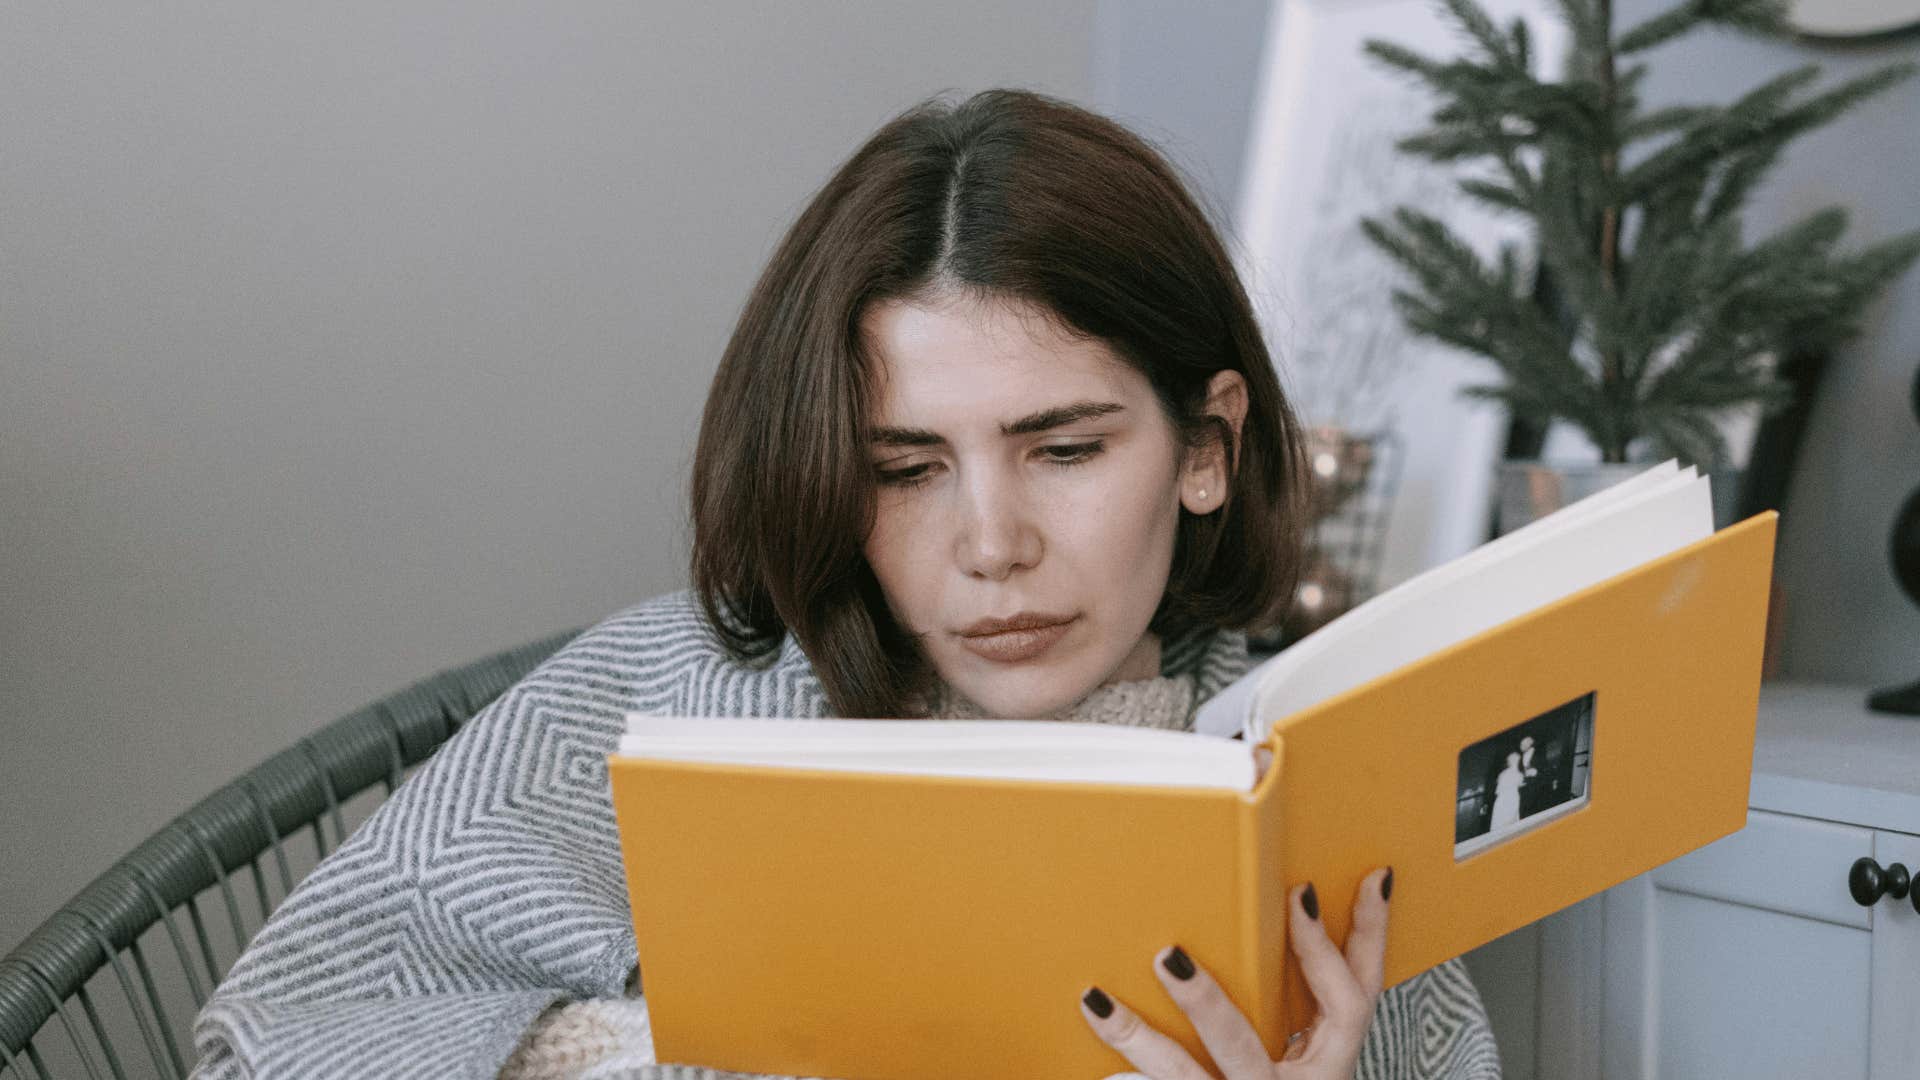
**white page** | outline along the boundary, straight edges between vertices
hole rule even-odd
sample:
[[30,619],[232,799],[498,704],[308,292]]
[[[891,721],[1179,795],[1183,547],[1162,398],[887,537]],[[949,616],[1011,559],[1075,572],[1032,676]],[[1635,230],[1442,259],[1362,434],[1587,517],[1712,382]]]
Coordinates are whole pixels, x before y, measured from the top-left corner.
[[1392,619],[1378,621],[1349,647],[1322,651],[1316,661],[1273,683],[1263,683],[1256,695],[1256,715],[1271,718],[1290,715],[1467,638],[1711,535],[1712,511],[1706,477],[1622,506],[1617,512],[1585,520],[1555,540],[1525,548],[1480,574],[1450,582],[1397,611]]
[[1205,787],[1245,791],[1253,787],[1254,765],[1249,747],[1240,742],[1166,730],[1050,721],[809,719],[663,717],[626,713],[628,732],[617,746],[619,755],[667,760],[915,774]]
[[1444,648],[1712,534],[1711,503],[1706,478],[1698,478],[1618,506],[1612,513],[1588,517],[1545,541],[1525,547],[1470,577],[1456,578],[1396,609],[1391,619],[1377,619],[1350,642],[1337,641],[1277,680],[1261,683],[1249,727],[1258,724],[1254,717],[1278,718],[1299,711]]
[[1611,486],[1490,541],[1446,563],[1433,567],[1385,592],[1372,597],[1250,671],[1203,703],[1196,715],[1195,731],[1226,737],[1243,730],[1247,738],[1264,738],[1265,732],[1254,732],[1255,699],[1259,686],[1267,679],[1280,680],[1323,650],[1363,630],[1364,626],[1437,588],[1506,557],[1515,549],[1540,542],[1590,517],[1611,511],[1620,503],[1694,475],[1692,467],[1682,472],[1672,458],[1622,482]]
[[1217,733],[1241,729],[1251,741],[1267,734],[1255,717],[1276,718],[1312,705],[1463,639],[1712,534],[1711,500],[1707,480],[1668,461],[1499,538],[1368,601],[1263,664],[1211,699],[1196,718],[1196,730]]
[[[1276,684],[1329,651],[1357,647],[1346,644],[1368,633],[1371,627],[1402,618],[1402,613],[1427,602],[1426,598],[1445,590],[1458,590],[1466,579],[1478,582],[1473,588],[1485,590],[1488,576],[1497,583],[1503,568],[1526,552],[1539,550],[1542,546],[1584,543],[1570,537],[1591,535],[1608,527],[1601,523],[1646,500],[1660,498],[1695,481],[1695,469],[1673,470],[1671,461],[1571,505],[1425,573],[1347,613],[1276,658],[1261,684]],[[1571,585],[1577,574],[1567,577],[1567,594],[1579,587]],[[1514,609],[1514,616],[1531,609]]]

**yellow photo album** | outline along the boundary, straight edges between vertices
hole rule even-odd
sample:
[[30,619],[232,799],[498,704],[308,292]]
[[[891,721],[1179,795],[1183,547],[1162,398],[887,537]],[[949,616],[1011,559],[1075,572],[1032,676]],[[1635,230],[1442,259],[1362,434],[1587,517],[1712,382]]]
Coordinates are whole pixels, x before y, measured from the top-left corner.
[[[1666,463],[1393,587],[1261,664],[1202,706],[1191,732],[1038,721],[740,719],[633,715],[609,770],[657,1059],[740,1071],[853,1079],[1101,1077],[1130,1068],[1079,1016],[1080,992],[1097,984],[1209,1065],[1205,1050],[1150,968],[1155,952],[1175,942],[1212,972],[1276,1056],[1315,1008],[1287,944],[1287,889],[1312,880],[1329,934],[1343,942],[1358,881],[1376,866],[1395,868],[1385,979],[1391,985],[1744,827],[1777,514],[1768,511],[1714,532],[1706,478]],[[1254,746],[1271,749],[1271,767],[1256,770]]]

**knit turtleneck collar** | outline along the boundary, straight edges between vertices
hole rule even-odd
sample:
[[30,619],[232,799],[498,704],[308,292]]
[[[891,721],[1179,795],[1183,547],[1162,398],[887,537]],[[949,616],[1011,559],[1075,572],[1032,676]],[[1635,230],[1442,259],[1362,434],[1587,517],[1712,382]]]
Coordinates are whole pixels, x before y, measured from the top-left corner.
[[[1065,709],[1047,716],[1046,720],[1189,730],[1196,705],[1194,675],[1188,673],[1104,684]],[[986,719],[994,716],[944,683],[940,683],[929,697],[928,717],[944,719]]]

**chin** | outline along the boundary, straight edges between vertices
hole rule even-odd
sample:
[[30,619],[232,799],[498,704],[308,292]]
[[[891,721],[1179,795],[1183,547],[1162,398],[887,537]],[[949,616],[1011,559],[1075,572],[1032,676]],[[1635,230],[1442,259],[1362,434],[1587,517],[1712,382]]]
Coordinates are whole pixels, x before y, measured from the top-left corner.
[[965,682],[949,680],[953,689],[994,717],[1005,719],[1041,719],[1070,708],[1094,688],[1091,684],[1083,689],[1076,689],[1078,680],[1064,672],[1031,669],[1014,678],[1005,673],[983,672]]

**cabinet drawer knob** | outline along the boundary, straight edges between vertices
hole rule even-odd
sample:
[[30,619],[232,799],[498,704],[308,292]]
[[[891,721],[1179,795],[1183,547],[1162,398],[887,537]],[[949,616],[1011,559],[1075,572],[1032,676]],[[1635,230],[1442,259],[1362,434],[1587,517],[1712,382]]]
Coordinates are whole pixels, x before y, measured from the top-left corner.
[[1911,890],[1911,881],[1908,869],[1897,861],[1883,869],[1872,857],[1860,857],[1852,866],[1849,876],[1849,889],[1856,902],[1863,906],[1871,906],[1883,896],[1892,896],[1895,900],[1907,898],[1912,891],[1916,910],[1920,910],[1920,890]]

